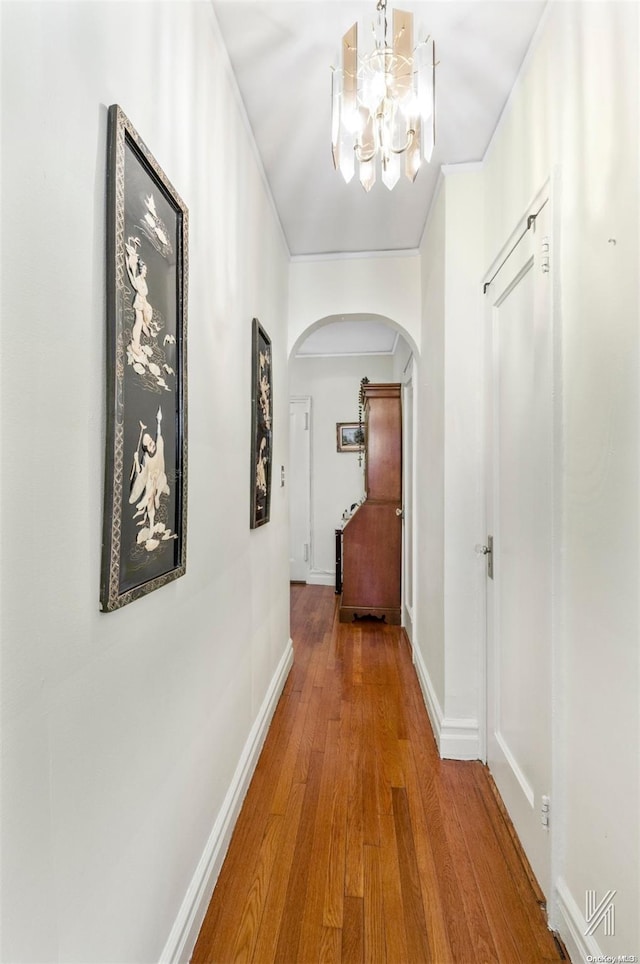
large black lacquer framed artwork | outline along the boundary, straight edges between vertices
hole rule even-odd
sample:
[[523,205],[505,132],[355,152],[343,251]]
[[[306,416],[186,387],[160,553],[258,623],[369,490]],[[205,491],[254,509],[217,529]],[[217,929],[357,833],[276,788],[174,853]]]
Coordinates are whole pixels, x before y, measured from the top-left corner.
[[109,107],[107,179],[107,417],[101,589],[101,609],[111,612],[185,574],[186,563],[187,463],[187,306],[188,284],[188,210],[119,105]]
[[256,528],[269,522],[270,516],[272,461],[272,440],[273,436],[272,415],[272,356],[271,339],[255,317],[252,323],[252,388],[251,397],[252,419],[251,456],[251,508],[250,527]]

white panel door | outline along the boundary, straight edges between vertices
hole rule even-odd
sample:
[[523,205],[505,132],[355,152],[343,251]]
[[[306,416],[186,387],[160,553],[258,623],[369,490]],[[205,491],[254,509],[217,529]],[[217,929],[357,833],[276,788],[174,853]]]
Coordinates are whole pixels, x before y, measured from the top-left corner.
[[311,397],[295,397],[290,399],[290,448],[289,471],[290,500],[290,580],[307,582],[310,568],[310,510],[311,466],[310,452],[311,420]]
[[550,888],[550,832],[542,823],[542,809],[551,787],[551,667],[553,522],[553,350],[549,262],[550,204],[545,205],[487,289],[488,391],[487,431],[488,531],[493,537],[493,578],[487,578],[487,757],[489,766],[537,879],[546,895]]

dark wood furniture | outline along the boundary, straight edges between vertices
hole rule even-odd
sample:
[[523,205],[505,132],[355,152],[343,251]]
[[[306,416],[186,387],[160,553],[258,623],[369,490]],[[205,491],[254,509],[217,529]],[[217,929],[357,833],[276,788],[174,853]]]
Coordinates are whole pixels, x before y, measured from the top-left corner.
[[394,625],[401,624],[402,476],[402,425],[400,384],[369,383],[364,386],[364,411],[366,424],[365,485],[366,499],[344,526],[342,550],[342,593],[340,609],[340,622],[350,622],[361,617],[372,616]]
[[338,529],[335,529],[335,594],[338,595],[342,592],[342,528]]

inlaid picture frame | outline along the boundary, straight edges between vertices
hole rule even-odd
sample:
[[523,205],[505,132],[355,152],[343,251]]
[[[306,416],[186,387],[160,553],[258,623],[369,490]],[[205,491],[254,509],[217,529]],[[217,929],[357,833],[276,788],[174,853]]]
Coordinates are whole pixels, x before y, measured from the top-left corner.
[[108,113],[107,199],[107,392],[105,478],[100,602],[103,612],[112,612],[186,574],[187,499],[187,381],[188,209],[120,106],[112,104]]
[[252,366],[251,401],[252,423],[251,427],[250,514],[250,527],[254,529],[266,524],[270,519],[273,435],[272,400],[272,353],[271,340],[256,317],[252,322]]

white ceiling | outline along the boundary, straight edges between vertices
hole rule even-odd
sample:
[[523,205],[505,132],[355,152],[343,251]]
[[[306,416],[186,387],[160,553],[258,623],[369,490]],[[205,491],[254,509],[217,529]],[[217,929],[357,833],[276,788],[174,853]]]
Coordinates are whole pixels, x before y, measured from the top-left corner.
[[338,318],[334,321],[325,324],[311,333],[299,347],[295,357],[341,356],[381,354],[391,355],[395,352],[400,335],[397,331],[384,322],[374,320],[365,315],[361,316],[348,315],[348,318]]
[[337,65],[341,36],[356,19],[368,26],[375,17],[375,0],[290,0],[276,3],[262,0],[213,0],[213,4],[291,254],[296,255],[417,248],[421,237],[441,165],[482,160],[545,5],[544,0],[441,0],[429,2],[399,0],[398,7],[414,12],[415,37],[433,36],[439,65],[436,71],[436,146],[431,164],[423,164],[413,185],[404,178],[391,192],[379,181],[367,196],[355,177],[348,186],[333,168],[330,145],[330,65]]

